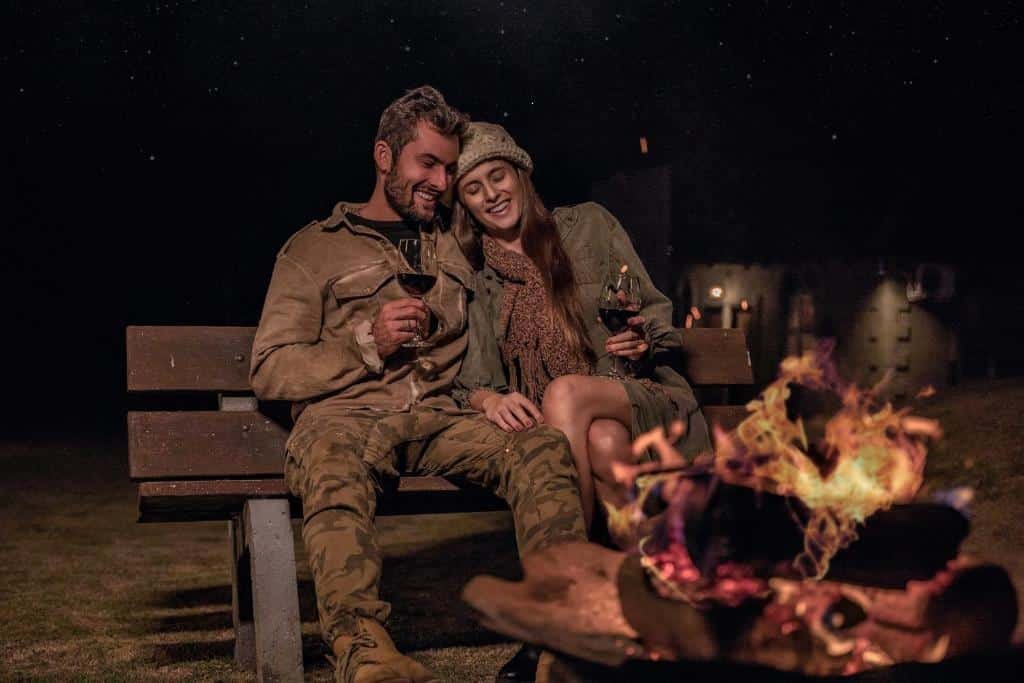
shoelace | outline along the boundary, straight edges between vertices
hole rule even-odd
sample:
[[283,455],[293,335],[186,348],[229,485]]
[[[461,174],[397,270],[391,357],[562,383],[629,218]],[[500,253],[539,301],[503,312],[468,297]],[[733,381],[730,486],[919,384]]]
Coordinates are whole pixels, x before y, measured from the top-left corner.
[[328,660],[333,660],[335,667],[335,671],[344,670],[346,674],[344,683],[353,683],[355,673],[359,666],[352,666],[359,663],[357,653],[360,650],[371,650],[377,648],[377,643],[371,635],[365,631],[359,631],[353,638],[351,642],[340,659],[335,658],[328,656]]

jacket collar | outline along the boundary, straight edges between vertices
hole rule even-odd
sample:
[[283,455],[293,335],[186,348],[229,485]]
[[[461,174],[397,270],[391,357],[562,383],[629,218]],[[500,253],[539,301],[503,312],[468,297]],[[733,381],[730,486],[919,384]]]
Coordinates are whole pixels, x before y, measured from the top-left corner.
[[347,217],[346,213],[353,213],[357,211],[365,205],[365,203],[338,202],[334,207],[330,216],[321,222],[321,230],[327,232],[334,232],[344,228],[356,234],[361,234],[373,237],[381,237],[377,232],[365,226],[353,224]]
[[552,211],[552,215],[555,221],[560,238],[564,241],[573,231],[579,221],[579,210],[574,206],[558,207]]
[[[366,206],[365,202],[359,203],[345,202],[341,201],[335,205],[330,216],[321,222],[321,230],[327,232],[334,232],[344,228],[353,233],[381,239],[387,239],[375,230],[366,226],[352,223],[345,214],[354,213]],[[440,219],[436,215],[431,224],[435,230],[441,230],[443,226]]]

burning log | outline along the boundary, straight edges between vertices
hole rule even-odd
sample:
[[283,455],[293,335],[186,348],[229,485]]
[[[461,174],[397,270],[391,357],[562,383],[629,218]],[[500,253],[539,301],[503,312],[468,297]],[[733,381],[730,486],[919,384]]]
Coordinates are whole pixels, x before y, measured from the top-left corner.
[[[748,565],[757,575],[802,578],[790,562],[804,549],[804,522],[810,514],[799,499],[756,491],[747,487],[714,481],[709,474],[688,476],[689,494],[679,512],[685,531],[685,548],[701,575],[708,576],[719,566],[730,563]],[[836,554],[823,578],[839,581],[884,587],[901,587],[909,580],[927,580],[945,567],[956,555],[969,530],[969,522],[963,514],[950,506],[934,503],[911,503],[876,512],[866,524],[857,527],[857,540]],[[658,527],[644,545],[645,555],[665,549],[671,543],[666,523]],[[649,500],[648,513],[666,514]]]
[[[927,581],[910,582],[902,589],[879,589],[828,581],[771,579],[771,593],[733,607],[718,606],[705,609],[659,595],[639,557],[587,543],[571,543],[547,548],[524,560],[525,580],[513,583],[487,576],[473,578],[463,591],[463,599],[477,611],[483,624],[496,631],[606,668],[648,661],[648,676],[660,670],[659,680],[667,680],[679,662],[730,662],[818,676],[846,674],[901,662],[936,662],[948,657],[1006,648],[1017,620],[1016,594],[1005,570],[993,565],[971,565],[960,558]],[[538,680],[623,680],[614,670],[582,667],[591,673],[573,677],[573,665],[562,662],[564,678],[538,676]]]

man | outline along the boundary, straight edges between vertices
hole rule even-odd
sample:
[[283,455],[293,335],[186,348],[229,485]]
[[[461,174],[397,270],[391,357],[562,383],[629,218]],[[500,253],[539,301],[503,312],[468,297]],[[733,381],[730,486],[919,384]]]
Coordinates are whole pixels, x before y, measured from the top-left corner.
[[[415,89],[389,105],[382,115],[373,151],[377,182],[368,203],[338,203],[329,219],[312,222],[289,239],[278,255],[253,349],[251,383],[260,398],[292,401],[295,424],[288,446],[285,474],[290,489],[303,500],[303,534],[313,575],[323,636],[337,657],[336,677],[346,683],[437,680],[421,664],[399,653],[384,628],[391,607],[378,596],[381,559],[372,523],[382,480],[405,471],[456,476],[494,490],[511,504],[520,554],[525,554],[561,541],[585,539],[575,472],[564,435],[542,424],[524,432],[507,434],[481,416],[462,413],[448,393],[466,347],[466,305],[472,280],[470,267],[455,241],[437,218],[438,203],[452,178],[467,117],[448,105],[438,91],[426,86]],[[421,299],[407,297],[394,276],[404,264],[395,244],[409,236],[435,245],[438,276],[435,286]],[[419,356],[401,346],[422,330],[435,344]]]

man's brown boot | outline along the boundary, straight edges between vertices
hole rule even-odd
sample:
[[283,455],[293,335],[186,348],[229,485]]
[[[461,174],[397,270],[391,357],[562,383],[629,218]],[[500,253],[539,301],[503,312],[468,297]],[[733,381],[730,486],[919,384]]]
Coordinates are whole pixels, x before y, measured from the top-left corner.
[[358,632],[350,638],[338,639],[334,648],[337,655],[335,678],[338,683],[441,683],[439,679],[420,663],[398,651],[390,637],[382,625],[371,619],[358,619]]

